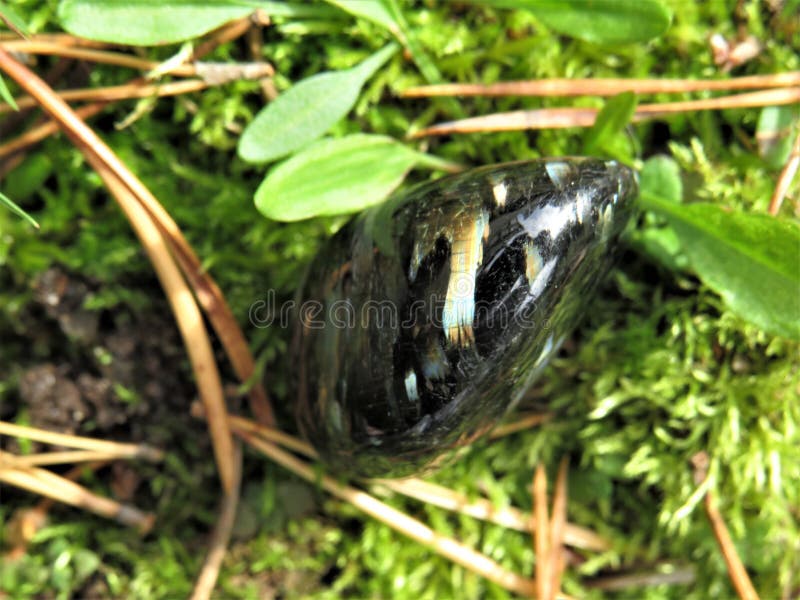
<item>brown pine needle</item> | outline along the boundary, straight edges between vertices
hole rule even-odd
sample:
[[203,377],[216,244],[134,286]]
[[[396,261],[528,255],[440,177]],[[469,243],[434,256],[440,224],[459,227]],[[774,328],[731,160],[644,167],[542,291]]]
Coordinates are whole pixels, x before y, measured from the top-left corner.
[[[107,102],[131,99],[172,96],[190,93],[203,90],[211,86],[207,82],[195,79],[158,84],[142,85],[127,84],[116,86],[67,90],[56,92],[64,102],[85,101],[100,101]],[[28,95],[15,99],[20,110],[38,106],[38,100]],[[0,107],[0,113],[8,112],[14,109],[3,103]]]
[[221,565],[224,558],[234,524],[240,495],[242,463],[242,452],[241,445],[238,441],[234,446],[234,485],[231,490],[223,495],[218,518],[211,539],[209,549],[191,595],[190,600],[207,600],[211,598],[217,581]]
[[599,578],[586,582],[587,587],[601,590],[620,591],[635,587],[666,585],[687,585],[693,583],[696,578],[694,569],[690,566],[682,567],[675,567],[668,565],[669,569],[659,571],[632,573],[621,575],[616,575]]
[[122,524],[135,527],[142,533],[149,531],[154,522],[154,515],[142,512],[138,509],[95,494],[83,487],[69,480],[43,469],[35,468],[22,468],[0,467],[0,481],[55,500],[67,504],[78,507],[108,518],[113,519]]
[[[227,416],[230,426],[233,431],[254,434],[266,441],[276,443],[286,448],[310,458],[316,458],[318,453],[308,444],[300,439],[275,428],[263,425],[245,418],[229,414]],[[191,405],[191,413],[193,417],[205,419],[206,417],[203,404],[196,402]]]
[[[56,121],[50,120],[26,131],[18,137],[0,145],[0,159],[21,152],[57,132],[60,128]],[[100,113],[109,104],[105,102],[95,103],[75,109],[75,114],[82,119],[87,119]]]
[[[33,39],[31,40],[17,40],[0,42],[0,46],[9,51],[29,54],[52,55],[91,62],[107,64],[145,71],[149,71],[158,67],[160,63],[144,59],[128,54],[60,44]],[[170,70],[170,75],[181,76],[193,76],[197,74],[194,65],[180,65]]]
[[526,81],[512,81],[487,84],[454,83],[450,84],[439,84],[414,87],[401,92],[401,97],[472,96],[579,96],[583,95],[610,96],[629,91],[639,94],[677,93],[775,88],[800,85],[800,71],[784,73],[748,76],[721,80],[661,79],[608,79],[604,78],[564,79],[550,79]]
[[561,580],[564,568],[564,555],[563,546],[566,540],[567,512],[567,486],[568,460],[565,456],[560,464],[554,493],[551,526],[550,531],[550,571],[551,579],[550,590],[551,598],[555,599],[556,593],[561,588]]
[[[534,525],[531,515],[513,507],[495,507],[489,499],[482,498],[472,499],[463,494],[445,487],[416,478],[404,479],[378,479],[369,481],[395,492],[435,506],[522,532],[533,532]],[[563,543],[582,549],[596,551],[604,551],[610,548],[610,543],[591,530],[569,523],[563,523]]]
[[225,493],[231,493],[234,486],[233,442],[225,415],[227,414],[221,380],[211,345],[200,310],[170,251],[162,234],[143,207],[129,190],[106,165],[93,155],[89,154],[87,160],[99,174],[129,220],[152,264],[170,304],[196,377],[199,394],[209,415],[208,424],[215,458]]
[[[238,377],[243,381],[248,381],[254,373],[255,363],[245,338],[219,288],[211,276],[203,269],[199,259],[174,221],[148,189],[119,159],[103,141],[40,79],[0,48],[0,62],[5,70],[25,90],[40,101],[43,108],[52,114],[96,168],[106,165],[108,169],[144,208],[169,244],[171,250],[212,323]],[[275,423],[264,387],[257,382],[250,390],[251,407],[259,421],[269,424]],[[224,406],[216,411],[224,414]],[[223,424],[215,427],[227,428],[227,423]]]
[[262,452],[275,462],[281,465],[310,482],[318,484],[327,491],[338,498],[342,499],[376,519],[454,562],[515,593],[531,596],[535,589],[535,582],[508,571],[491,559],[452,538],[440,535],[421,522],[382,502],[362,490],[342,484],[332,477],[324,475],[320,477],[317,471],[300,459],[251,434],[241,431],[236,433],[249,444]]
[[233,442],[225,417],[226,412],[220,377],[201,314],[158,228],[137,199],[142,197],[141,189],[150,192],[124,165],[113,152],[53,91],[46,83],[0,48],[0,67],[30,94],[38,99],[42,107],[57,120],[101,177],[125,213],[151,261],[172,308],[197,380],[199,392],[209,414],[208,422],[214,452],[224,490],[231,491],[233,482],[232,448]]
[[522,413],[514,416],[514,422],[500,424],[491,431],[489,435],[489,439],[498,439],[517,432],[529,429],[549,421],[552,417],[552,413],[542,413],[526,414]]
[[759,597],[736,550],[735,546],[722,516],[718,509],[712,488],[705,495],[705,508],[716,539],[725,560],[731,580],[738,595],[741,600],[759,600]]
[[125,459],[138,458],[138,453],[120,452],[100,452],[92,450],[76,450],[72,451],[54,452],[41,453],[19,456],[14,454],[12,458],[0,458],[0,464],[6,460],[13,466],[20,467],[42,466],[60,464],[69,464],[85,462],[108,461]]
[[[782,205],[783,201],[796,174],[800,165],[800,131],[798,131],[789,157],[780,174],[769,205],[769,214],[774,216],[778,214]],[[800,204],[795,208],[800,213]],[[797,201],[800,203],[800,197]]]
[[[55,445],[77,448],[98,453],[128,458],[139,458],[156,462],[162,460],[164,455],[161,450],[145,445],[122,443],[48,431],[41,429],[13,424],[0,420],[0,435],[7,435]],[[30,457],[14,457],[20,461]],[[45,455],[32,455],[36,456],[47,456]]]
[[[99,48],[109,48],[112,44],[87,39],[64,33],[40,33],[29,36],[27,41],[47,43],[63,46],[76,47]],[[21,41],[16,34],[7,32],[0,32],[0,42],[4,45],[11,42]]]
[[[733,586],[741,600],[759,600],[759,597],[739,556],[723,518],[718,508],[712,487],[709,486],[704,499],[706,513],[726,564]],[[691,462],[694,467],[694,479],[696,484],[703,485],[709,481],[708,467],[710,463],[710,459],[706,452],[700,452],[692,457]]]
[[[209,87],[225,84],[233,80],[250,79],[259,79],[274,74],[273,68],[267,63],[258,63],[226,65],[203,63],[199,63],[194,70],[203,78],[155,84],[143,85],[139,83],[130,83],[117,86],[63,90],[57,92],[61,99],[68,102],[83,101],[100,101],[104,103],[123,100],[175,96],[201,91]],[[20,110],[38,106],[38,100],[29,96],[16,98],[17,105]],[[0,114],[13,110],[8,104],[0,104]]]
[[[571,127],[589,127],[593,124],[599,109],[563,107],[505,112],[437,124],[411,134],[411,139],[432,135],[441,135],[461,133],[564,128]],[[694,111],[742,108],[792,104],[800,102],[800,87],[793,87],[731,95],[717,98],[638,105],[632,121],[637,122],[647,119],[668,114]]]
[[550,586],[552,579],[550,571],[549,550],[550,535],[547,502],[547,482],[544,466],[540,463],[536,469],[533,481],[534,527],[534,543],[536,566],[536,599],[541,600],[547,600],[551,597]]
[[[192,60],[196,61],[205,56],[222,44],[231,41],[246,32],[253,23],[262,25],[268,22],[268,18],[258,14],[262,12],[257,10],[252,16],[228,23],[212,33],[208,39],[197,47],[192,56]],[[17,138],[0,145],[0,159],[25,149],[41,141],[59,130],[59,125],[54,121],[50,121],[39,126],[32,128]],[[80,46],[100,48],[107,48],[109,44],[89,41],[66,34],[39,34],[31,37],[31,41],[38,41],[51,43],[63,46]],[[107,106],[108,102],[98,102],[75,109],[76,114],[82,119],[88,119],[98,114]],[[130,81],[129,85],[144,85],[148,83],[145,77],[139,77]],[[5,35],[0,32],[0,40],[5,39],[18,41],[18,37]],[[252,395],[260,395],[251,390],[251,402],[259,403],[258,399],[253,400]]]

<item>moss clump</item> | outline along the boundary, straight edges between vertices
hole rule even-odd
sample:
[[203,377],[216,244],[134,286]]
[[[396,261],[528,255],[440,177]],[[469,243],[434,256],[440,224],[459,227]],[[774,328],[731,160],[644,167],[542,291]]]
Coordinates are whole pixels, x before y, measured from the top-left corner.
[[[617,571],[653,570],[658,563],[697,567],[695,583],[624,591],[619,597],[680,598],[731,597],[733,592],[696,490],[690,458],[703,451],[711,455],[710,480],[739,551],[763,598],[790,596],[800,587],[797,507],[800,502],[800,379],[797,344],[766,336],[726,310],[720,299],[687,275],[670,273],[633,245],[583,324],[532,391],[535,404],[546,403],[558,416],[547,426],[476,447],[460,461],[435,474],[435,480],[471,494],[486,491],[495,502],[529,508],[533,466],[544,461],[552,475],[561,456],[571,458],[569,519],[597,530],[613,542],[613,549],[567,570],[564,591],[578,597],[614,597],[583,586],[585,578]],[[268,388],[278,406],[286,406],[287,332],[278,328],[255,329],[247,325],[248,306],[274,289],[279,301],[291,298],[307,262],[341,218],[282,225],[259,218],[251,200],[263,170],[243,164],[235,155],[232,127],[245,125],[262,104],[256,83],[239,82],[184,98],[165,99],[122,132],[113,128],[132,108],[119,105],[92,123],[177,220],[222,287],[263,365]],[[27,408],[19,403],[19,380],[27,369],[42,362],[75,359],[75,341],[39,335],[56,325],[34,305],[33,280],[54,262],[94,283],[89,310],[146,315],[164,309],[155,280],[128,226],[96,176],[66,140],[53,137],[32,151],[3,189],[42,223],[40,234],[0,209],[0,417],[25,421]],[[258,456],[248,453],[241,535],[231,546],[218,589],[227,597],[391,597],[396,598],[505,597],[509,594],[303,484]],[[650,43],[603,48],[549,33],[529,13],[420,1],[405,15],[446,81],[491,81],[555,77],[713,77],[718,73],[706,44],[710,32],[734,37],[741,24],[765,43],[761,55],[734,72],[741,75],[800,69],[796,29],[767,2],[750,2],[739,15],[735,2],[673,3],[674,24],[663,37]],[[140,466],[136,503],[158,513],[158,527],[146,538],[78,511],[57,507],[22,561],[0,563],[0,588],[14,597],[122,596],[163,598],[187,595],[201,561],[207,532],[215,518],[216,482],[205,443],[189,435],[182,417],[158,425],[173,435],[169,459],[160,467]],[[758,110],[683,114],[633,127],[642,157],[670,154],[681,167],[686,197],[763,213],[776,178],[752,148]],[[335,127],[334,134],[363,131],[403,137],[408,130],[455,117],[523,107],[600,106],[598,99],[481,99],[402,101],[394,93],[424,80],[399,54],[368,83],[355,110]],[[279,18],[264,33],[263,56],[275,65],[278,90],[318,71],[352,66],[389,39],[384,29],[341,13],[338,18]],[[473,165],[539,156],[579,154],[584,139],[581,130],[455,135],[423,142],[429,153]],[[396,498],[390,502],[430,521],[436,529],[472,544],[508,568],[530,574],[535,560],[529,537]],[[18,3],[36,30],[59,30],[52,6]],[[129,70],[99,66],[91,68],[90,85],[112,85],[135,76]],[[3,488],[0,521],[8,522],[14,509],[32,502],[27,495]],[[210,60],[249,60],[244,41],[219,47]],[[107,492],[110,478],[102,472],[83,481]],[[173,371],[190,381],[185,360],[176,357]],[[40,57],[36,70],[44,73],[54,61]],[[169,55],[170,48],[145,51],[158,59]],[[192,399],[187,396],[174,409],[183,415]],[[307,511],[297,515],[298,495]]]

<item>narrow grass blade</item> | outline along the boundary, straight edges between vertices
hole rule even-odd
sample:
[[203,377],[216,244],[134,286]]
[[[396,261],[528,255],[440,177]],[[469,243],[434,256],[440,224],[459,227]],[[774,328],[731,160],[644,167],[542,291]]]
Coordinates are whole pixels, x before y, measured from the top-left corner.
[[39,225],[33,217],[32,217],[9,198],[0,192],[0,204],[4,205],[14,213],[28,222],[32,226],[38,230]]

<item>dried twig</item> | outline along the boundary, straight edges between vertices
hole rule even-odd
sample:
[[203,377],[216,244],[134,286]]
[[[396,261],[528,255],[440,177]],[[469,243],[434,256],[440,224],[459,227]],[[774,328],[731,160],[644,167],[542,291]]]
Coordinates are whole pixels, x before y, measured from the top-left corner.
[[[800,165],[800,129],[796,136],[790,155],[779,176],[769,206],[769,213],[774,216],[779,212],[790,185],[795,176]],[[800,213],[800,203],[797,208]]]
[[[594,121],[599,109],[565,107],[505,112],[458,120],[435,125],[410,134],[411,138],[459,133],[562,128],[573,127],[590,127]],[[800,102],[800,87],[793,87],[731,95],[717,98],[638,105],[632,121],[638,122],[651,118],[668,114],[705,110],[727,109],[791,104]]]
[[526,81],[511,81],[488,84],[475,84],[463,83],[439,84],[414,87],[401,92],[402,97],[467,96],[579,96],[584,95],[609,96],[628,91],[640,94],[678,93],[709,91],[717,91],[776,88],[800,85],[800,71],[785,73],[758,75],[718,80],[666,79],[618,79],[596,78],[570,79],[549,79]]
[[0,466],[0,481],[53,499],[68,504],[85,509],[102,516],[113,519],[127,526],[134,526],[143,533],[149,531],[153,524],[155,519],[152,514],[143,512],[138,509],[95,494],[83,487],[71,481],[44,469],[36,468],[21,468]]

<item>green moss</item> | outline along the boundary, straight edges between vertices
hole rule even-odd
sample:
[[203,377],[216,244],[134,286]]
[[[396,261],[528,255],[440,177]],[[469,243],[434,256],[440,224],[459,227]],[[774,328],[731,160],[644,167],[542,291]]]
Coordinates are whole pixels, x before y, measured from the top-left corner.
[[[631,249],[577,334],[553,362],[532,393],[534,407],[545,404],[558,415],[549,425],[489,444],[480,442],[460,461],[438,472],[433,479],[472,495],[484,489],[495,502],[530,509],[530,479],[536,463],[546,463],[552,481],[560,457],[570,457],[569,519],[601,532],[614,548],[566,571],[564,589],[575,597],[728,598],[733,592],[694,483],[690,458],[703,450],[711,456],[711,482],[732,535],[762,597],[771,598],[799,586],[800,419],[798,345],[764,335],[726,310],[721,300],[688,276],[669,273]],[[286,406],[287,332],[276,328],[254,329],[247,324],[248,307],[273,288],[281,301],[291,298],[307,263],[341,218],[282,225],[261,219],[251,200],[263,172],[238,160],[231,126],[244,126],[263,104],[257,85],[243,81],[181,99],[164,99],[126,130],[113,130],[133,107],[120,104],[93,123],[119,155],[167,207],[222,287],[264,367],[267,386],[279,406]],[[227,598],[255,598],[278,592],[286,597],[505,598],[508,594],[340,503],[308,488],[316,503],[312,514],[276,519],[286,509],[277,498],[279,487],[295,479],[252,453],[246,457],[247,480],[260,482],[247,502],[257,525],[230,547],[218,589]],[[109,597],[184,597],[191,589],[215,515],[217,485],[208,453],[189,432],[164,425],[159,435],[179,448],[163,467],[137,467],[144,479],[135,502],[159,514],[158,527],[146,538],[73,509],[57,508],[21,563],[0,563],[0,587],[15,597],[67,597],[94,584]],[[0,337],[17,341],[0,345],[0,397],[4,415],[17,416],[16,387],[20,369],[37,360],[37,351],[22,344],[19,317],[30,308],[32,279],[54,261],[103,284],[94,309],[146,311],[162,305],[148,295],[156,280],[130,228],[94,173],[66,140],[54,137],[30,153],[28,159],[48,168],[43,184],[15,199],[43,225],[40,234],[0,209]],[[665,36],[650,43],[602,48],[549,33],[527,13],[419,1],[405,16],[447,81],[490,81],[555,77],[711,77],[717,74],[706,41],[712,31],[732,37],[737,30],[733,2],[673,3],[674,24]],[[751,148],[758,110],[686,114],[633,127],[644,155],[670,153],[682,169],[685,197],[763,213],[776,179]],[[385,30],[344,16],[340,20],[280,20],[264,32],[264,57],[275,65],[278,90],[319,70],[349,67],[388,40]],[[424,82],[412,63],[399,55],[367,85],[354,112],[335,128],[337,133],[363,131],[403,137],[407,131],[454,117],[451,102],[395,99],[397,91]],[[579,129],[436,137],[419,144],[434,154],[472,165],[545,155],[575,154],[583,147]],[[529,537],[395,498],[389,501],[481,550],[509,569],[531,574],[535,560]],[[759,57],[734,71],[738,75],[800,69],[796,28],[776,26],[766,1],[746,4],[747,28],[766,44]],[[624,570],[652,570],[658,562],[696,567],[696,583],[604,594],[582,587],[583,578]],[[468,98],[455,103],[467,116],[527,107],[601,105],[596,99]],[[58,30],[52,8],[20,1],[35,30]],[[134,76],[128,70],[98,67],[92,69],[91,85],[112,85]],[[7,523],[13,508],[31,503],[28,495],[4,490],[0,518]],[[211,60],[248,60],[245,44],[237,42],[218,49]],[[87,481],[107,493],[102,475]],[[175,48],[146,51],[162,58]],[[43,73],[52,61],[42,58],[36,69]]]

